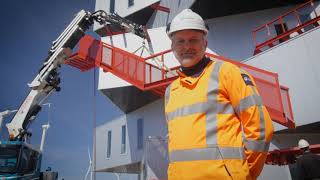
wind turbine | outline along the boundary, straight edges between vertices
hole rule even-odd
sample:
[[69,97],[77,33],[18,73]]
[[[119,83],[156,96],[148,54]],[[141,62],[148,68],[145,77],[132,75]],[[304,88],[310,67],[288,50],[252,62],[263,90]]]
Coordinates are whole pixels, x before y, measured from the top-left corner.
[[88,180],[87,179],[90,172],[90,180],[94,179],[93,178],[92,163],[92,161],[90,153],[89,147],[88,145],[88,150],[89,164],[87,172],[85,176],[84,180]]
[[45,142],[46,134],[47,131],[50,126],[50,115],[51,107],[51,103],[44,103],[46,104],[42,104],[42,106],[46,106],[47,104],[48,108],[48,119],[47,124],[42,125],[42,129],[43,129],[41,141],[40,146],[40,151],[43,152],[44,142]]

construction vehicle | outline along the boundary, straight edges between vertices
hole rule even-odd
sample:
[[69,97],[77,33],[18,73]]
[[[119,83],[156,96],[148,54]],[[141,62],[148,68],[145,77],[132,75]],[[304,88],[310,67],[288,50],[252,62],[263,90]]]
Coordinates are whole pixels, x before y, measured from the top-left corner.
[[49,50],[48,55],[38,73],[32,82],[27,85],[31,88],[30,92],[21,105],[11,121],[6,125],[9,133],[9,140],[5,141],[0,141],[0,179],[57,179],[57,172],[40,172],[41,164],[42,150],[34,148],[28,141],[32,133],[27,129],[34,120],[41,109],[41,106],[48,97],[55,91],[60,91],[60,86],[59,68],[64,64],[64,60],[70,56],[74,47],[75,47],[88,29],[96,22],[102,25],[110,25],[115,26],[126,32],[132,32],[142,38],[146,38],[147,34],[143,26],[134,23],[121,17],[115,13],[109,14],[104,11],[100,10],[93,13],[81,10],[67,27],[53,43],[51,48]]

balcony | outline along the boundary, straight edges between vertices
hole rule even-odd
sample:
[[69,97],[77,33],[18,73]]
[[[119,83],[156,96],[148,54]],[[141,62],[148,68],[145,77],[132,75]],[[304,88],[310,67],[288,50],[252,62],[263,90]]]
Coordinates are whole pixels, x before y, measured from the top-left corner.
[[253,40],[255,45],[254,55],[255,55],[284,42],[296,36],[306,32],[314,28],[319,26],[320,17],[318,12],[316,11],[316,7],[317,7],[313,1],[310,1],[300,5],[284,14],[276,18],[253,30],[252,31]]

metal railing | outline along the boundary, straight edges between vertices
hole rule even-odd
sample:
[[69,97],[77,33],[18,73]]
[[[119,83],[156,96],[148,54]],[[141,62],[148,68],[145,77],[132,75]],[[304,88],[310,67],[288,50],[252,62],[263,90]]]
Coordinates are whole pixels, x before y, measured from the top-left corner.
[[319,14],[316,11],[316,7],[313,1],[311,1],[304,3],[293,9],[266,23],[259,27],[252,30],[252,35],[255,48],[254,54],[257,54],[265,50],[283,42],[297,35],[307,31],[319,25],[318,21],[320,20]]
[[[172,54],[170,49],[144,58],[116,47],[106,44],[92,38],[85,37],[80,42],[80,47],[80,48],[74,57],[66,62],[77,62],[75,63],[69,64],[83,70],[81,66],[75,66],[78,64],[83,64],[88,63],[84,70],[86,70],[90,67],[96,66],[101,68],[130,83],[136,87],[144,91],[148,90],[160,96],[164,95],[167,85],[177,78],[176,70],[180,67],[168,68],[164,65],[165,59],[172,59]],[[219,56],[207,53],[206,55],[214,59],[230,62],[245,70],[252,75],[256,83],[264,104],[267,108],[273,120],[278,123],[290,128],[294,127],[294,122],[288,90],[287,88],[281,88],[278,79],[278,74],[270,72]]]

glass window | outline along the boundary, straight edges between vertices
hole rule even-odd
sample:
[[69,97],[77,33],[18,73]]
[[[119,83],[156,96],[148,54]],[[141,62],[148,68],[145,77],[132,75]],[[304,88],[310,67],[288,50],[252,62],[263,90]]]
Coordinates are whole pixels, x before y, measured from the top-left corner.
[[124,154],[126,151],[126,125],[123,125],[122,127],[122,131],[121,146],[121,154]]
[[[275,30],[277,35],[281,35],[283,33],[288,31],[288,27],[286,23],[282,23],[280,24],[274,24]],[[284,37],[280,39],[279,38],[279,43],[281,43],[289,39],[289,36],[286,36]]]
[[300,19],[301,23],[304,23],[310,20],[311,20],[311,18],[309,14],[300,14],[299,17],[300,15]]
[[130,7],[134,5],[134,0],[128,0],[128,7]]
[[109,8],[110,12],[110,13],[114,13],[115,11],[115,0],[110,0],[110,10]]
[[111,140],[112,132],[110,131],[108,131],[107,136],[107,158],[110,158],[111,154]]
[[138,119],[137,122],[137,147],[138,149],[142,149],[143,147],[143,119]]
[[[301,13],[300,18],[302,24],[307,22],[311,20],[311,18],[309,14],[302,14]],[[303,28],[305,32],[309,30],[314,28],[314,27],[311,23],[311,25],[306,26]]]
[[17,171],[17,158],[19,157],[19,153],[20,149],[18,149],[22,146],[11,146],[13,147],[1,148],[0,151],[0,173],[13,173]]
[[6,146],[0,149],[0,174],[12,173],[16,173],[27,174],[34,172],[36,170],[39,160],[39,152],[26,146],[22,145],[6,145]]

